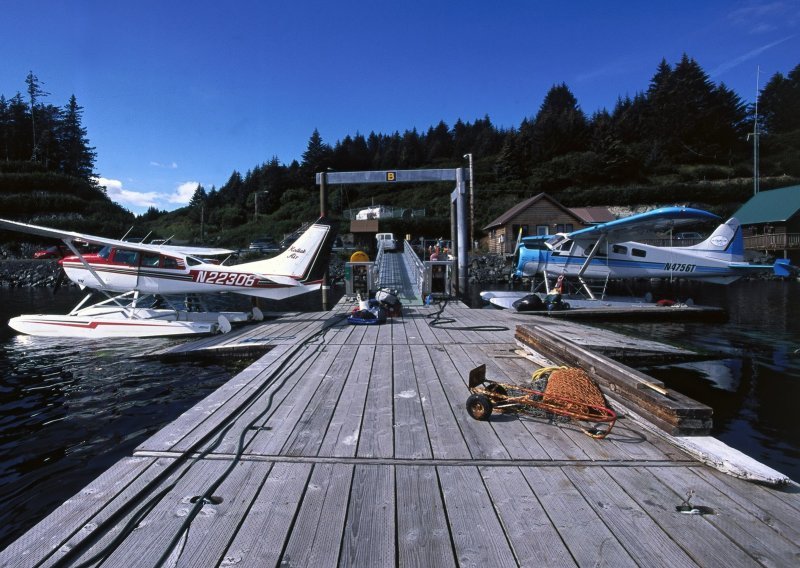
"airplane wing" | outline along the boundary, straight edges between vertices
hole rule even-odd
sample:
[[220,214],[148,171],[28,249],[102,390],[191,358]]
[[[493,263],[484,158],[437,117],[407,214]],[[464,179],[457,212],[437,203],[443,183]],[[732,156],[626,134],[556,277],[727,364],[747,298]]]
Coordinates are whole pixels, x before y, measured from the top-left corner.
[[664,207],[658,209],[582,229],[566,234],[559,234],[548,241],[547,246],[552,249],[565,239],[595,241],[602,236],[606,236],[609,242],[619,242],[633,240],[648,235],[703,221],[714,220],[721,220],[718,216],[706,211],[685,207]]
[[18,232],[57,239],[66,240],[103,246],[123,247],[128,250],[132,250],[144,252],[159,252],[163,253],[174,252],[195,256],[214,256],[234,253],[234,251],[227,249],[196,247],[172,245],[150,245],[100,237],[77,232],[67,231],[18,222],[4,219],[0,219],[0,229]]

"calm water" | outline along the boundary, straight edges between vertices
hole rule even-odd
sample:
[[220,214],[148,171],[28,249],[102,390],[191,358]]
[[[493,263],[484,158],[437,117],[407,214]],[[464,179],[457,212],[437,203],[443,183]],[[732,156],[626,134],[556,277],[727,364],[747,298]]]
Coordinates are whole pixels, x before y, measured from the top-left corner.
[[158,362],[133,359],[136,355],[179,341],[163,339],[88,340],[41,338],[16,335],[6,324],[10,317],[23,313],[66,313],[83,296],[74,290],[62,290],[55,298],[50,290],[32,289],[0,290],[0,504],[0,550],[121,458],[132,454],[135,447],[230,378],[233,373],[220,365]]
[[613,328],[637,336],[648,337],[717,354],[719,358],[701,362],[644,368],[645,372],[663,381],[670,387],[712,407],[714,411],[714,428],[712,434],[719,439],[787,475],[796,481],[800,481],[800,422],[797,417],[800,400],[800,282],[746,281],[727,286],[699,285],[683,290],[683,297],[690,296],[699,304],[719,306],[728,309],[730,319],[724,324],[619,324]]

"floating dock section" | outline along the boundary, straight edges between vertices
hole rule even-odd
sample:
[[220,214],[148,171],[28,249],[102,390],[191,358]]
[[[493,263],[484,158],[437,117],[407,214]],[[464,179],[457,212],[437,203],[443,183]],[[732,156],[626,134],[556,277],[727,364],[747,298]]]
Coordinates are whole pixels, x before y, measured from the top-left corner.
[[[1,566],[258,566],[566,566],[603,564],[617,566],[793,566],[800,557],[800,491],[784,477],[782,488],[756,484],[721,473],[675,445],[668,434],[642,425],[633,413],[615,406],[621,417],[606,439],[592,440],[571,423],[518,414],[492,415],[488,421],[474,421],[465,410],[469,370],[486,363],[488,378],[526,384],[537,366],[516,342],[517,326],[535,323],[527,316],[492,310],[471,310],[453,301],[445,306],[405,308],[402,316],[374,326],[348,326],[344,317],[353,305],[341,304],[332,312],[288,315],[239,332],[242,345],[264,342],[270,349],[240,374],[163,429],[65,503],[0,554]],[[207,351],[215,340],[234,351],[233,337],[221,336],[202,344]]]

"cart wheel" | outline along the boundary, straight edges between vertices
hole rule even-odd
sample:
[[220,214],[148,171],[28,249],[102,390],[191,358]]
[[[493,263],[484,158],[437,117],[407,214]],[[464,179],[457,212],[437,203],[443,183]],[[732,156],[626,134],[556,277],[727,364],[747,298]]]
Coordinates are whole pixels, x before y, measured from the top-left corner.
[[471,417],[477,420],[481,420],[483,421],[488,420],[492,410],[492,404],[488,397],[480,394],[474,394],[469,396],[466,403],[466,408]]

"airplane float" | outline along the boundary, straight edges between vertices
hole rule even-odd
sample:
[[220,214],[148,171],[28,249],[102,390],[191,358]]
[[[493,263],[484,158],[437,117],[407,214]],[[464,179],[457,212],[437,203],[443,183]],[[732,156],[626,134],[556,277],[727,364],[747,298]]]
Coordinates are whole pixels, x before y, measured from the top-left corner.
[[[718,216],[706,211],[684,207],[665,207],[648,212],[596,225],[568,233],[540,236],[524,237],[518,240],[513,262],[515,278],[543,275],[547,293],[551,292],[549,280],[553,278],[575,278],[591,300],[597,299],[586,280],[651,278],[688,279],[723,284],[728,284],[748,274],[770,271],[779,276],[788,276],[793,268],[786,259],[779,259],[772,265],[756,265],[745,262],[742,230],[737,218],[731,218],[717,227],[710,236],[698,244],[690,246],[654,246],[633,240],[665,233],[674,229],[703,221],[720,220]],[[511,293],[499,294],[487,293],[484,298],[491,301],[492,297],[503,297],[502,306],[510,302]]]
[[[146,337],[223,332],[231,330],[230,322],[263,318],[257,307],[252,313],[234,312],[213,313],[203,310],[168,307],[168,295],[186,295],[187,303],[199,294],[231,293],[280,300],[320,289],[335,236],[334,227],[327,219],[321,218],[313,224],[287,249],[273,258],[235,265],[218,264],[207,257],[231,254],[232,250],[222,249],[134,243],[0,219],[0,229],[61,239],[73,254],[59,261],[66,277],[81,287],[102,292],[107,300],[84,307],[93,294],[87,295],[67,316],[43,314],[17,316],[8,322],[15,331],[31,335],[57,337]],[[76,245],[97,245],[103,247],[96,253],[82,253]]]

